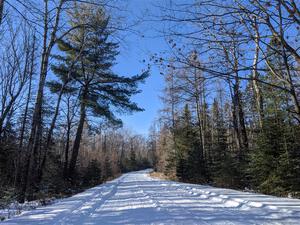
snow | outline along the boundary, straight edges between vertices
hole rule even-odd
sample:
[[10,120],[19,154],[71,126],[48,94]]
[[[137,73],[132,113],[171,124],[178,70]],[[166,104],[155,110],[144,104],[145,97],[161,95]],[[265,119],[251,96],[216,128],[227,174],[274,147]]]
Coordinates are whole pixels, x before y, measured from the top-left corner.
[[48,206],[38,208],[34,210],[22,213],[21,215],[0,223],[2,225],[87,225],[120,224],[193,224],[213,225],[258,224],[256,225],[275,224],[300,224],[300,200],[287,198],[281,198],[253,193],[243,192],[227,189],[216,188],[209,186],[188,184],[156,179],[149,176],[150,170],[144,170],[125,174],[119,178],[102,185],[89,189],[84,192],[65,199]]
[[53,203],[58,201],[58,199],[56,199],[52,198],[54,199],[49,199],[33,201],[21,203],[15,201],[11,203],[6,207],[4,209],[0,209],[0,220],[2,220],[5,218],[10,218],[20,214],[21,212],[26,211],[32,210],[40,206],[53,204]]

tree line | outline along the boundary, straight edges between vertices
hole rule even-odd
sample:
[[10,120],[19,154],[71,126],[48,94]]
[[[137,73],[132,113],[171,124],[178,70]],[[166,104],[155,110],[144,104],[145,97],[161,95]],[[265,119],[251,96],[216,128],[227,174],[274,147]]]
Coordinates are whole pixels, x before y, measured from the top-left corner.
[[[5,0],[0,2],[0,38],[1,48],[0,83],[1,87],[0,126],[0,199],[7,193],[13,198],[21,202],[35,199],[41,196],[53,195],[99,183],[111,178],[124,171],[129,171],[144,167],[150,163],[145,149],[147,142],[142,137],[123,131],[116,130],[123,123],[117,116],[123,113],[131,113],[144,110],[131,100],[132,96],[140,92],[139,85],[149,76],[148,71],[132,76],[116,74],[113,69],[119,51],[118,31],[126,29],[114,18],[111,1],[69,1],[65,0],[49,1],[31,1]],[[87,137],[95,137],[91,140]]]
[[165,88],[162,94],[163,107],[151,129],[150,138],[153,149],[156,153],[155,168],[180,181],[211,184],[224,187],[246,188],[269,194],[299,196],[300,186],[300,115],[299,111],[300,91],[300,61],[299,42],[300,14],[299,1],[293,0],[289,1],[281,0],[271,1],[263,0],[245,1],[241,0],[209,1],[198,0],[185,3],[174,1],[159,6],[161,14],[159,21],[165,24],[162,34],[166,37],[171,51],[153,55],[150,59],[160,67],[165,80]]

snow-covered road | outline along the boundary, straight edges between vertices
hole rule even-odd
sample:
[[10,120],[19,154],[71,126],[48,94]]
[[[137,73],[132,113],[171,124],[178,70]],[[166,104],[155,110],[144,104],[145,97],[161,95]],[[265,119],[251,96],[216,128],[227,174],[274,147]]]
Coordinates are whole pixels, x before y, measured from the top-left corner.
[[93,225],[116,224],[202,224],[206,225],[217,224],[255,224],[259,225],[268,224],[300,224],[300,200],[281,198],[257,194],[236,191],[228,189],[213,188],[208,186],[186,184],[155,179],[149,177],[149,170],[134,172],[123,175],[117,179],[66,199],[49,206],[39,208],[30,212],[26,212],[19,216],[1,223],[1,225]]

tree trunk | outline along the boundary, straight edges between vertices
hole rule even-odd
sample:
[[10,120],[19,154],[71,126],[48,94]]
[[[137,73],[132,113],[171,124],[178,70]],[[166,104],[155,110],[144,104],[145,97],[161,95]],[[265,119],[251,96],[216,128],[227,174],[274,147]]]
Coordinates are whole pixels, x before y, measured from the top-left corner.
[[234,131],[234,137],[237,149],[240,150],[241,146],[241,140],[240,135],[237,114],[238,116],[236,98],[232,91],[232,86],[229,79],[228,84],[229,82],[229,85],[230,93],[232,101],[232,123]]
[[54,114],[48,133],[46,141],[45,150],[41,165],[39,169],[38,176],[38,182],[40,182],[42,178],[43,175],[43,171],[46,164],[47,157],[48,151],[49,151],[52,138],[54,129],[55,127],[57,118],[59,111],[61,100],[66,87],[68,84],[70,80],[71,74],[73,70],[73,68],[79,57],[80,57],[83,50],[83,46],[82,45],[80,51],[78,54],[75,58],[72,63],[69,72],[68,70],[67,78],[61,87],[58,97],[57,103]]
[[22,185],[22,189],[20,197],[20,201],[24,201],[25,199],[28,188],[29,186],[29,197],[32,196],[32,192],[37,188],[36,184],[37,178],[37,170],[36,172],[37,164],[37,154],[39,146],[40,140],[40,136],[42,132],[42,109],[44,90],[48,68],[50,54],[55,42],[56,35],[60,18],[60,14],[63,2],[63,0],[61,0],[56,13],[55,23],[53,29],[51,33],[51,37],[48,44],[47,42],[48,38],[49,23],[48,18],[49,14],[48,7],[48,0],[43,1],[45,5],[44,14],[44,23],[43,46],[43,50],[42,54],[40,75],[37,94],[34,110],[31,129],[30,136],[27,148],[28,154],[24,171],[24,181]]
[[71,126],[71,122],[69,118],[68,117],[67,126],[66,143],[65,148],[65,152],[64,150],[65,155],[63,156],[65,156],[64,165],[64,178],[67,178],[68,174],[68,170],[69,154],[70,136]]
[[68,177],[71,178],[73,177],[75,171],[77,159],[79,151],[80,145],[83,129],[84,123],[86,116],[86,108],[85,103],[87,96],[87,87],[84,87],[84,88],[81,99],[80,106],[80,118],[76,133],[76,134],[72,150],[72,154],[71,156],[68,174]]
[[254,36],[255,44],[255,50],[253,62],[252,76],[253,78],[253,86],[255,97],[256,106],[258,114],[258,118],[260,129],[262,129],[263,125],[264,114],[263,99],[262,95],[261,90],[257,81],[259,78],[258,69],[259,51],[260,47],[259,43],[260,37],[257,22],[255,17],[254,19],[254,23],[253,27],[255,31],[255,38]]
[[[15,188],[19,186],[21,181],[21,159],[22,155],[21,154],[23,150],[23,144],[25,131],[28,113],[30,100],[31,98],[32,80],[34,69],[34,53],[33,51],[32,55],[30,72],[29,77],[29,83],[27,96],[23,119],[21,128],[20,133],[20,140],[18,149],[17,158],[15,178],[14,184]],[[35,47],[36,46],[32,47],[35,48]]]
[[66,84],[65,82],[62,86],[58,96],[57,102],[53,118],[52,119],[51,123],[47,136],[46,143],[44,151],[44,153],[41,164],[38,170],[38,184],[41,180],[43,175],[43,171],[46,164],[47,155],[50,148],[51,140],[52,142],[52,137],[56,122],[59,111],[61,101],[62,97]]
[[0,118],[0,138],[1,140],[1,136],[3,131],[3,126],[5,125],[4,122],[11,111],[15,103],[15,102],[20,94],[22,89],[21,87],[18,91],[18,93],[14,96],[13,97],[8,104],[4,110],[3,113]]
[[246,127],[245,122],[243,107],[241,101],[240,97],[238,97],[238,107],[239,117],[239,121],[241,129],[242,136],[243,150],[244,151],[248,150],[248,139]]
[[0,0],[0,25],[1,25],[3,17],[4,5],[5,0]]
[[241,100],[240,92],[239,88],[239,84],[238,75],[236,77],[234,87],[233,85],[234,91],[234,103],[235,103],[234,107],[236,108],[236,112],[238,115],[238,119],[240,128],[241,136],[241,141],[240,156],[241,156],[241,158],[244,153],[244,151],[248,149],[248,140],[245,123],[243,108]]
[[201,140],[201,150],[200,154],[201,160],[203,160],[204,152],[205,151],[204,142],[205,142],[203,133],[203,131],[204,133],[201,119],[200,104],[199,102],[200,100],[198,95],[195,99],[196,101],[196,111],[198,123],[199,137],[200,142]]
[[[289,49],[286,49],[284,45],[284,41],[285,33],[283,27],[283,20],[281,8],[281,1],[278,2],[279,6],[279,10],[278,8],[279,13],[280,37],[279,37],[281,45],[282,55],[286,69],[287,76],[287,80],[290,87],[290,92],[292,99],[293,103],[294,101],[294,106],[296,117],[296,118],[300,124],[300,105],[297,92],[296,91],[295,82],[293,81],[293,77],[291,73],[291,66],[289,63],[289,57],[287,53],[288,51],[289,53]],[[298,64],[300,64],[300,55],[298,55]]]

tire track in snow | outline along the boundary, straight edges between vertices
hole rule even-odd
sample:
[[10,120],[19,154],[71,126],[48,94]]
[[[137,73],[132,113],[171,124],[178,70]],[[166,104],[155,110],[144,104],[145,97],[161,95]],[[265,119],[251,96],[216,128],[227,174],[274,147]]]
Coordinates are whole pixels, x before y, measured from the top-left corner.
[[[203,186],[199,185],[174,182],[170,181],[177,189],[191,196],[195,200],[197,199],[200,204],[204,200],[210,200],[209,202],[214,204],[218,204],[222,207],[222,211],[226,212],[226,214],[233,216],[239,216],[243,210],[246,214],[250,209],[258,210],[257,212],[261,216],[265,216],[265,218],[274,219],[284,218],[288,219],[295,215],[299,212],[297,211],[293,211],[285,209],[281,209],[275,206],[270,205],[258,202],[257,201],[245,200],[237,198],[233,198],[228,195],[224,194],[219,194],[215,192],[211,191],[203,190],[203,187],[207,188],[209,186]],[[236,224],[229,221],[226,221],[226,224]],[[255,217],[251,224],[255,224]],[[195,216],[197,214],[193,213]],[[299,217],[299,213],[297,216]],[[277,197],[271,197],[276,198]]]
[[271,204],[269,204],[257,201],[250,200],[246,200],[239,198],[233,198],[231,197],[227,194],[219,194],[215,192],[207,191],[201,189],[196,187],[186,187],[187,190],[189,190],[189,193],[195,196],[195,195],[199,195],[199,191],[202,195],[206,195],[212,198],[218,199],[223,202],[225,206],[231,207],[235,207],[244,210],[246,210],[250,208],[262,208],[267,210],[274,211],[281,213],[286,213],[291,215],[298,212],[291,210],[279,208],[278,207]]
[[124,175],[119,178],[110,182],[105,184],[108,186],[103,186],[101,192],[97,194],[93,197],[88,200],[77,208],[71,212],[71,215],[69,214],[56,223],[55,225],[61,225],[80,224],[84,224],[84,222],[90,218],[96,210],[100,209],[106,201],[112,197],[117,191],[118,187],[123,180],[128,176]]
[[[251,200],[244,200],[240,198],[236,198],[230,197],[230,194],[219,194],[215,192],[201,189],[201,187],[197,187],[200,185],[192,184],[185,184],[183,188],[181,184],[182,183],[178,183],[179,189],[184,191],[195,197],[200,197],[200,199],[206,198],[207,199],[211,199],[212,202],[215,202],[223,205],[223,211],[225,211],[229,214],[234,215],[239,215],[243,211],[247,212],[252,209],[257,210],[258,213],[264,213],[260,215],[266,218],[273,219],[285,218],[289,218],[296,214],[300,211],[294,211],[289,209],[285,209],[279,208],[273,205]],[[259,194],[261,196],[267,197],[271,198],[276,199],[277,197],[270,196]],[[252,193],[240,192],[245,194],[251,196]],[[232,190],[237,194],[239,191]],[[210,186],[208,186],[202,186],[206,188]],[[252,224],[255,224],[254,220]],[[281,224],[280,222],[275,224]],[[297,216],[299,217],[299,213]],[[173,182],[176,183],[178,182]],[[212,188],[214,187],[209,187]],[[229,190],[231,189],[226,189]],[[299,201],[298,204],[299,206]],[[286,223],[289,224],[291,223]]]
[[227,189],[216,188],[208,186],[166,181],[149,177],[149,170],[134,172],[124,175],[119,178],[105,184],[98,186],[49,206],[42,207],[13,219],[0,223],[2,225],[73,225],[144,224],[186,224],[190,225],[194,224],[209,225],[234,225],[257,224],[257,225],[276,224],[286,225],[291,224],[299,224],[300,218],[300,201],[252,193],[243,192]]

